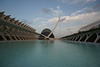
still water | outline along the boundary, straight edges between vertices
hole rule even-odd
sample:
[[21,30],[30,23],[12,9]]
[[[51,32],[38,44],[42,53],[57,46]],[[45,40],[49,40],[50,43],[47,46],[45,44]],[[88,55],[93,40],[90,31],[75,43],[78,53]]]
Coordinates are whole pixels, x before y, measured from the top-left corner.
[[0,42],[0,67],[100,67],[100,45],[85,44],[83,43],[73,43],[64,41],[54,40],[56,41],[40,40],[37,40],[33,41],[29,41],[23,42],[25,41],[19,42]]

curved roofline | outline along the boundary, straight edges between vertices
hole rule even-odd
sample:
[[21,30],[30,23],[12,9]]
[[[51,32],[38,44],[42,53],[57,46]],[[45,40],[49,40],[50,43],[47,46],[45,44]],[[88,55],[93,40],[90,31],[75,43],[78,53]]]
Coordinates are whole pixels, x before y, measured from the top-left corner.
[[45,32],[51,32],[51,30],[47,28],[45,29],[40,33]]

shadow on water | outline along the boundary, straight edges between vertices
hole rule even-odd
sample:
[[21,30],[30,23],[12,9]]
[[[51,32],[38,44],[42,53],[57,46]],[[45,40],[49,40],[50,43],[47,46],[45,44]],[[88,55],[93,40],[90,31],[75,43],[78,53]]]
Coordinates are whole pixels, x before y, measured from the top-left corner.
[[96,52],[96,50],[99,51],[100,51],[100,45],[95,43],[89,43],[81,42],[77,42],[65,41],[61,41],[67,44],[73,45],[74,47],[78,47],[78,49],[82,50],[80,49],[89,50],[95,50]]

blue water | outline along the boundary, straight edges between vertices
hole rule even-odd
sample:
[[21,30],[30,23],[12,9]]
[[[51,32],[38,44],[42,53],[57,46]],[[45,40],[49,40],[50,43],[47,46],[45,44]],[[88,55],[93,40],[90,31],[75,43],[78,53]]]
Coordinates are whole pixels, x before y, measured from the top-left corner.
[[83,43],[76,43],[72,42],[74,43],[63,41],[56,40],[54,41],[43,40],[45,41],[39,40],[34,40],[36,41],[16,42],[0,42],[0,67],[100,67],[100,45],[91,44]]

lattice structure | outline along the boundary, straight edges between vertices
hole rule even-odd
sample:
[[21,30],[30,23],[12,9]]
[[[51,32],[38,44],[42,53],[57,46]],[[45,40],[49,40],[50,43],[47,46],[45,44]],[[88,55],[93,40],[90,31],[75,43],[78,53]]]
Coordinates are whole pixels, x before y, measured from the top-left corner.
[[79,32],[91,30],[91,29],[100,28],[100,20],[99,20],[95,22],[83,27],[79,30]]

